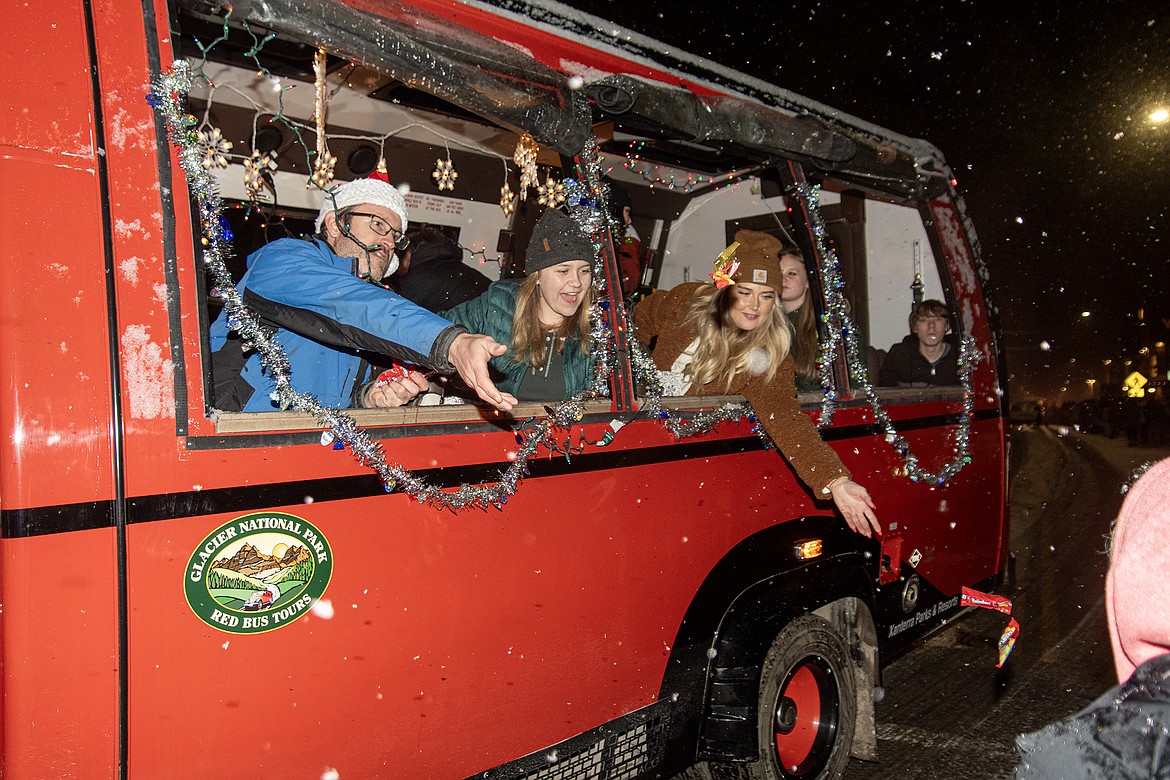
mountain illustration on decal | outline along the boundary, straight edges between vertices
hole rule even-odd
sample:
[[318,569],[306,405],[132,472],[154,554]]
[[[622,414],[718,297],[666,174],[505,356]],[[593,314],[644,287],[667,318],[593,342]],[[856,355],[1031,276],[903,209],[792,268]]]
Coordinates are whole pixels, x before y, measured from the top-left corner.
[[245,542],[230,556],[221,557],[208,567],[206,582],[208,592],[216,602],[227,608],[240,611],[263,611],[275,608],[296,598],[314,575],[315,559],[306,547],[295,542],[293,537],[281,535],[286,541],[275,542],[268,553],[262,552],[256,544]]
[[249,577],[264,579],[281,570],[293,567],[300,563],[310,560],[310,553],[304,546],[298,545],[289,546],[280,557],[262,553],[254,546],[245,542],[233,556],[220,559],[211,564],[210,569],[227,569]]

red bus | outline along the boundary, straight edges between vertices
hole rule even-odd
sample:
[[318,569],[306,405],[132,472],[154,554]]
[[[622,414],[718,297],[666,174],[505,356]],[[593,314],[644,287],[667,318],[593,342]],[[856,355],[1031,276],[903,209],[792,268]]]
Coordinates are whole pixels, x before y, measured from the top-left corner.
[[[0,131],[0,260],[5,268],[0,460],[3,741],[0,771],[6,778],[638,778],[709,770],[745,777],[836,777],[850,756],[877,759],[873,696],[884,660],[958,614],[961,587],[994,589],[1008,565],[1007,442],[1002,363],[980,250],[950,169],[935,148],[548,1],[491,5],[477,0],[269,0],[222,6],[213,0],[27,0],[8,9]],[[760,437],[742,398],[649,398],[641,382],[612,250],[604,257],[607,395],[575,405],[524,403],[509,416],[452,403],[330,414],[220,412],[211,396],[208,326],[229,293],[207,270],[238,274],[247,253],[275,237],[310,233],[321,193],[306,181],[328,156],[336,181],[365,176],[385,158],[392,183],[408,185],[411,221],[437,226],[464,248],[466,265],[494,276],[511,273],[539,211],[535,204],[601,176],[627,193],[644,250],[638,281],[644,292],[706,277],[712,261],[741,227],[772,232],[804,250],[833,352],[823,376],[830,389],[800,395],[826,440],[876,499],[883,537],[857,536]],[[945,300],[973,368],[963,385],[875,388],[882,350],[905,337],[908,308],[917,297]]]

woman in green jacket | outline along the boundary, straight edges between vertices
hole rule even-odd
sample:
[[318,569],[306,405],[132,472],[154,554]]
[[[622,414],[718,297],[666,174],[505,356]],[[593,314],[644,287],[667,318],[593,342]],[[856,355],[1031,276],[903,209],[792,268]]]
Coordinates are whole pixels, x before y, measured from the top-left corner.
[[589,387],[592,371],[589,311],[592,300],[592,262],[596,251],[591,239],[583,233],[576,221],[557,209],[548,209],[538,220],[525,256],[526,279],[495,281],[480,296],[441,313],[446,318],[476,333],[489,334],[510,346],[506,353],[489,361],[497,387],[521,400],[557,400],[570,398]]

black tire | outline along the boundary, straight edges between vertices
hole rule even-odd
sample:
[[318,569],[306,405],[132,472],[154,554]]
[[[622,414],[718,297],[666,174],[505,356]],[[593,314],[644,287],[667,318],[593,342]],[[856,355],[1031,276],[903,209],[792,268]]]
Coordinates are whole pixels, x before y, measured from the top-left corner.
[[775,639],[765,658],[761,675],[758,717],[759,760],[745,766],[747,777],[756,780],[824,779],[841,777],[849,759],[857,712],[856,683],[846,643],[828,621],[814,615],[805,615],[788,624]]

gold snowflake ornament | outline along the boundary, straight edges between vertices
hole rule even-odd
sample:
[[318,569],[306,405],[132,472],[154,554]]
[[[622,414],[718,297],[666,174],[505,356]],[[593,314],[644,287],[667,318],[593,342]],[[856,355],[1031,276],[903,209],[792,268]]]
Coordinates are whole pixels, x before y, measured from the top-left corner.
[[520,170],[520,196],[522,200],[526,200],[528,188],[536,185],[538,175],[536,165],[536,161],[539,148],[534,139],[529,134],[523,134],[520,139],[514,152],[514,161]]
[[508,182],[505,182],[500,191],[501,196],[500,205],[505,217],[509,217],[515,212],[515,198],[514,194],[511,190]]
[[254,150],[250,159],[244,161],[245,172],[243,181],[247,199],[255,200],[264,185],[263,174],[270,167],[271,159],[268,154],[261,154],[258,150]]
[[226,155],[233,149],[233,143],[224,138],[219,127],[210,127],[200,132],[200,144],[203,149],[202,165],[205,170],[209,170],[214,167],[227,168],[228,162]]
[[323,188],[334,179],[334,170],[337,160],[335,156],[326,149],[315,161],[313,173],[311,177],[311,183]]
[[554,207],[563,203],[566,199],[563,182],[554,180],[550,175],[545,184],[537,186],[538,198],[538,203],[542,205]]
[[458,175],[451,160],[439,158],[436,161],[436,168],[432,173],[432,177],[435,181],[440,192],[446,190],[450,191],[454,189],[454,185]]

